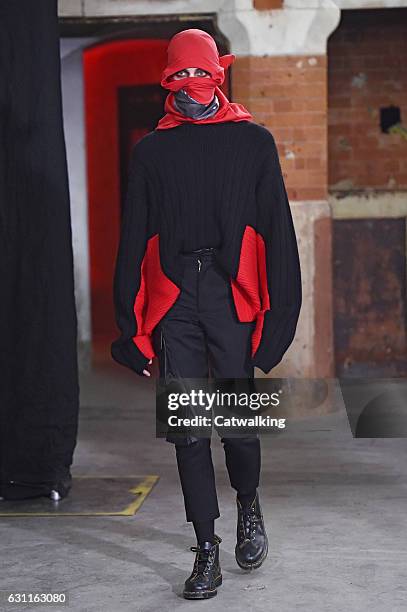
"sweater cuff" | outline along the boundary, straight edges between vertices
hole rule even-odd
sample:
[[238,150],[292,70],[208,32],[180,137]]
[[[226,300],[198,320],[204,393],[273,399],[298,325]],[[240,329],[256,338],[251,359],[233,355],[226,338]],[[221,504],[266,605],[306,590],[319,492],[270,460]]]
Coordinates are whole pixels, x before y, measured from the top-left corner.
[[276,366],[281,362],[286,352],[294,339],[300,308],[300,304],[295,304],[290,307],[274,308],[266,312],[262,338],[258,349],[252,358],[252,364],[261,369],[266,375]]
[[111,356],[116,362],[129,368],[139,375],[143,375],[143,370],[149,365],[149,360],[138,348],[135,344],[132,338],[125,341],[120,340],[114,341],[111,345]]
[[264,374],[269,374],[270,371],[281,361],[283,356],[273,358],[269,356],[256,355],[252,360],[252,365],[262,370]]

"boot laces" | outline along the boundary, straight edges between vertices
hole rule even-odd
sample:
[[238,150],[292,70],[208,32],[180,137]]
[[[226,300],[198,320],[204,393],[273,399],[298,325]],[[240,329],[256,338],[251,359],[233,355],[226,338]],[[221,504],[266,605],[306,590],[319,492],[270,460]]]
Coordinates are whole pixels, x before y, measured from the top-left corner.
[[243,531],[245,538],[250,540],[254,540],[256,535],[257,525],[260,519],[257,517],[256,512],[253,505],[248,511],[242,511],[242,523]]
[[190,547],[190,551],[196,552],[196,556],[194,566],[194,572],[201,573],[205,576],[207,576],[214,562],[216,549],[216,545],[213,545],[211,549],[207,550],[203,549],[198,546],[194,546]]

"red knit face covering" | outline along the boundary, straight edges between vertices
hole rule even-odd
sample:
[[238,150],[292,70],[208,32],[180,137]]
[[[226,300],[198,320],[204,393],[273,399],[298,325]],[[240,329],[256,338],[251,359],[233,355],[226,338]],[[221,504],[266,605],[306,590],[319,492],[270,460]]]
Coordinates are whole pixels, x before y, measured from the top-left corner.
[[221,84],[220,78],[215,79],[211,77],[193,77],[189,76],[181,79],[177,79],[168,83],[165,87],[173,91],[177,91],[182,88],[190,96],[202,104],[208,104],[214,97],[216,85]]
[[[167,65],[162,74],[161,86],[173,92],[182,89],[195,100],[203,104],[209,104],[216,94],[219,101],[219,109],[214,115],[205,119],[195,119],[187,116],[177,111],[173,103],[173,93],[168,94],[164,107],[166,113],[160,120],[155,129],[165,129],[177,126],[184,122],[197,123],[211,123],[231,121],[253,120],[252,116],[243,105],[230,102],[218,86],[224,82],[225,70],[236,58],[233,54],[219,56],[215,41],[209,34],[202,30],[196,29],[189,29],[177,33],[171,40],[167,49],[168,60]],[[210,73],[211,77],[193,77],[189,76],[181,79],[169,80],[173,74],[189,67],[200,68]]]

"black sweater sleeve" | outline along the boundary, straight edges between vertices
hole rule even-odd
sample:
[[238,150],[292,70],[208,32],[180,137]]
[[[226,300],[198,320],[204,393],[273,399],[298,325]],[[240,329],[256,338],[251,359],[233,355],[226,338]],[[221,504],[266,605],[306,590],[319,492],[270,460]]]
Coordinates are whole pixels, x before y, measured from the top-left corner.
[[141,264],[146,249],[147,237],[148,209],[148,186],[144,168],[142,162],[138,157],[138,149],[137,144],[133,147],[129,168],[129,177],[122,217],[119,245],[116,260],[113,285],[113,294],[116,323],[121,333],[119,337],[111,343],[111,354],[114,360],[141,375],[149,360],[139,349],[133,340],[137,332],[137,323],[134,311],[134,301],[141,284]]
[[259,346],[253,357],[253,364],[267,373],[280,362],[294,338],[302,301],[301,272],[296,236],[276,145],[271,133],[256,190],[258,222],[257,228],[264,240],[265,246],[267,282],[270,304],[270,308],[265,313],[262,333]]

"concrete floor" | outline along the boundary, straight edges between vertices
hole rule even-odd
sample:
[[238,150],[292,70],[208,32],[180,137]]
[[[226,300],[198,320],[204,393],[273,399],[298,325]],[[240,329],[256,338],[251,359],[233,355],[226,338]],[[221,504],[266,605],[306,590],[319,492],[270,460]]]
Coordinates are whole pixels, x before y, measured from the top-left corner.
[[[353,439],[338,393],[336,410],[329,415],[295,421],[280,435],[262,437],[263,463],[260,494],[270,542],[269,556],[262,568],[248,575],[237,567],[233,554],[236,516],[234,493],[228,482],[222,445],[215,433],[213,450],[222,516],[216,523],[216,531],[222,538],[221,559],[224,581],[215,598],[205,602],[189,602],[182,598],[182,584],[191,571],[194,555],[188,548],[195,543],[192,526],[186,523],[173,446],[154,435],[154,380],[143,379],[107,360],[101,359],[93,370],[81,377],[81,411],[79,437],[72,473],[74,477],[86,474],[102,475],[157,474],[160,480],[134,517],[70,517],[0,518],[2,554],[0,578],[0,591],[68,591],[70,611],[150,612],[204,608],[215,611],[236,610],[289,612],[296,610],[319,612],[341,611],[398,612],[407,610],[406,439]],[[0,610],[45,610],[53,608],[37,606],[18,607],[1,603]]]

